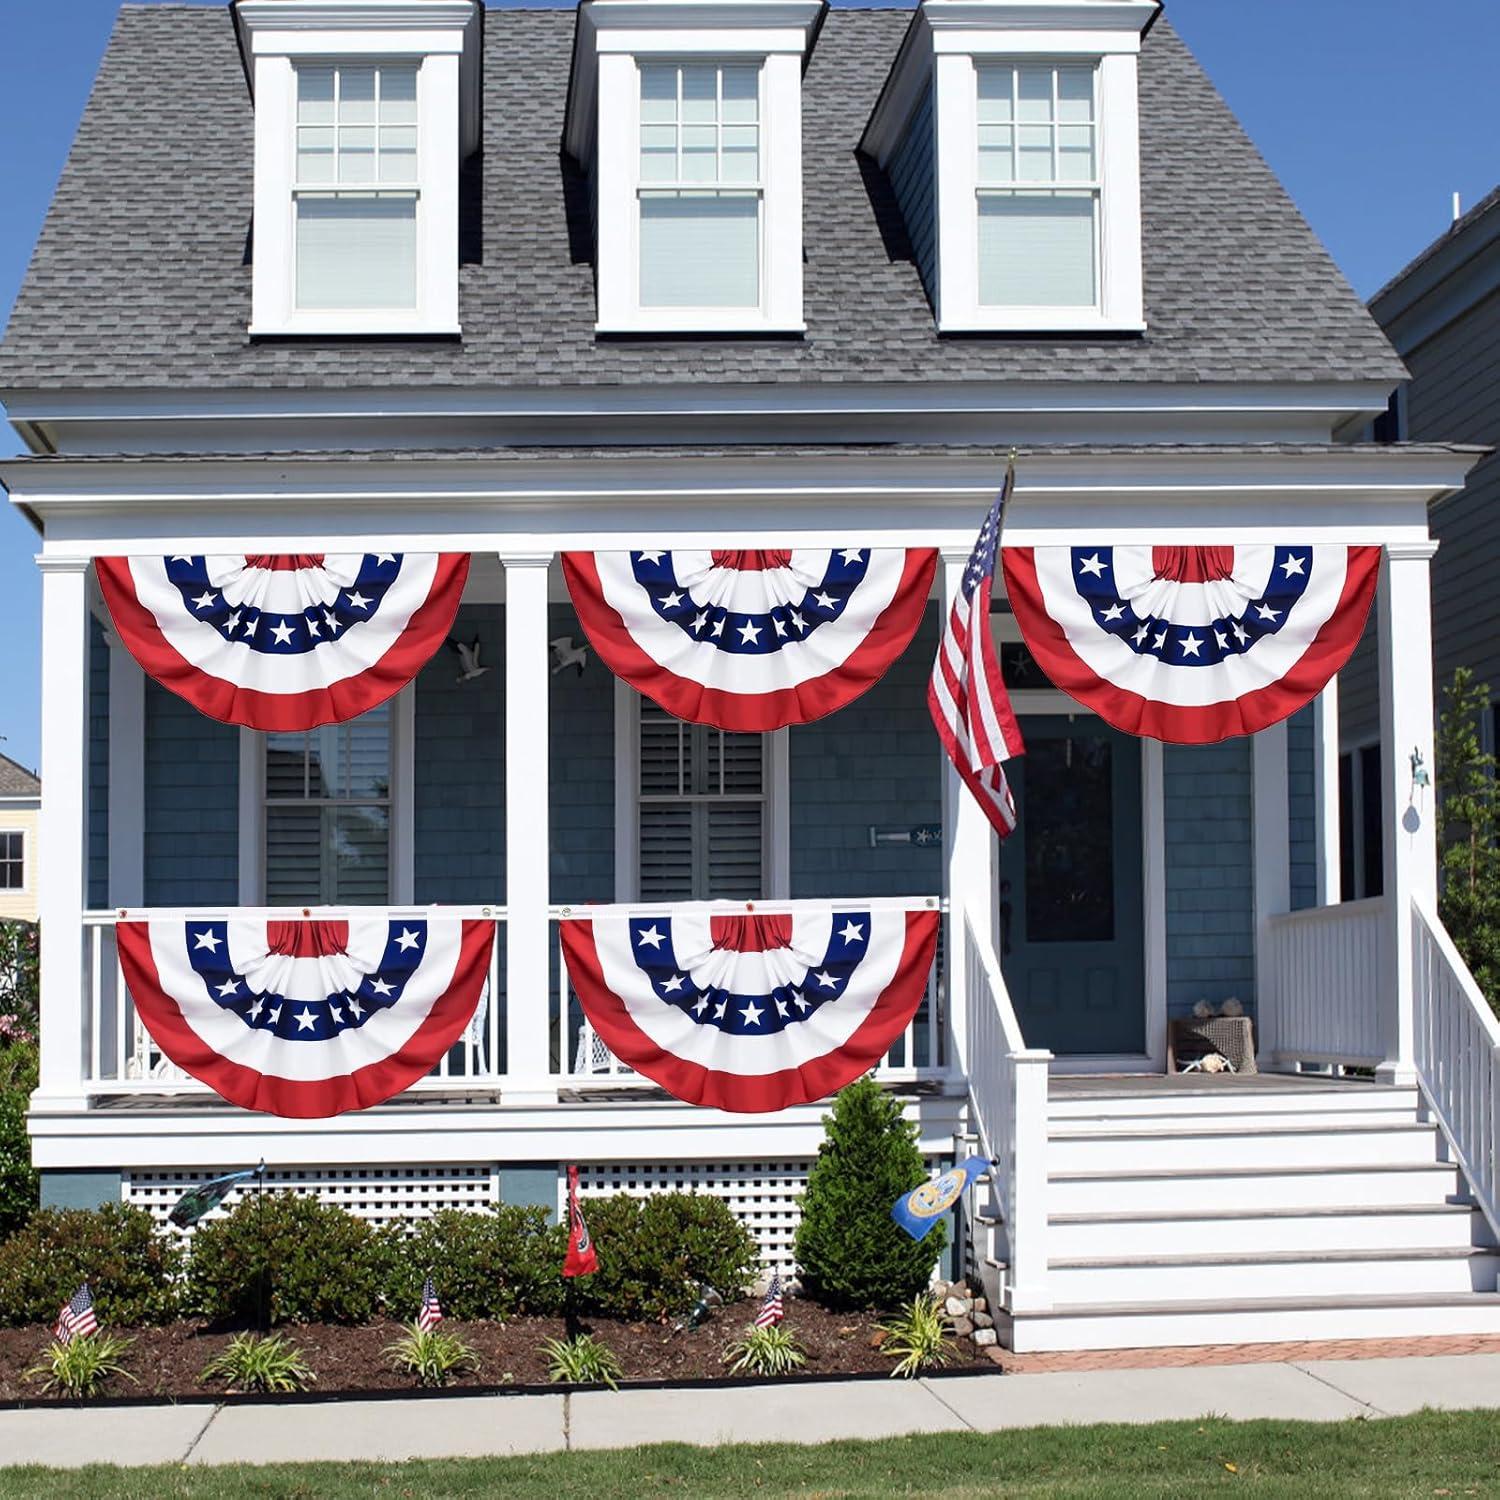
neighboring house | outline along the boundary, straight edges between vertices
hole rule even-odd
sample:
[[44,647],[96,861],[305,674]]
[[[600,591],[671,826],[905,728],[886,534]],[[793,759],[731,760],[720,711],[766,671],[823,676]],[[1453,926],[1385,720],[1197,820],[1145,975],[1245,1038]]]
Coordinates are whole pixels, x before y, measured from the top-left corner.
[[38,826],[41,801],[41,782],[34,774],[7,757],[0,755],[0,920],[36,921],[38,909]]
[[[964,1245],[1022,1349],[1499,1330],[1491,1049],[1452,1041],[1479,1011],[1435,920],[1432,817],[1403,770],[1381,778],[1386,897],[1338,905],[1335,717],[1322,702],[1254,736],[1199,749],[1118,734],[1040,676],[1003,607],[993,617],[1030,753],[1016,768],[1023,826],[1002,848],[940,755],[924,701],[939,625],[1013,445],[1020,453],[1006,545],[1340,543],[1381,546],[1381,710],[1396,742],[1432,756],[1427,505],[1459,490],[1474,455],[1442,445],[1342,445],[1334,434],[1381,414],[1406,371],[1157,6],[1138,0],[930,0],[918,10],[827,10],[809,0],[589,0],[577,11],[480,9],[464,0],[240,0],[232,9],[125,6],[0,351],[0,394],[31,456],[0,465],[0,479],[42,532],[44,825],[42,1067],[29,1123],[47,1202],[134,1201],[161,1217],[186,1182],[250,1161],[378,1220],[503,1199],[555,1205],[570,1161],[589,1192],[691,1187],[725,1196],[784,1270],[821,1106],[748,1117],[686,1107],[619,1069],[588,1031],[557,963],[558,929],[586,902],[930,896],[944,901],[943,955],[918,1021],[876,1074],[902,1097],[933,1165],[978,1145],[999,1163]],[[121,914],[226,919],[239,908],[437,903],[496,924],[504,941],[485,1020],[436,1072],[390,1105],[317,1121],[234,1110],[166,1062],[138,1022],[113,958]],[[754,738],[678,726],[601,666],[550,673],[549,642],[583,639],[557,564],[564,549],[845,547],[940,548],[940,581],[914,644],[867,696],[821,721]],[[314,735],[260,734],[211,721],[146,676],[103,624],[96,557],[465,551],[475,557],[455,635],[481,644],[482,676],[440,656],[384,708]],[[1256,1018],[1263,1086],[1181,1087],[1163,1077],[1168,1018],[1234,997]]]
[[[1500,749],[1500,601],[1493,586],[1500,564],[1500,452],[1500,353],[1500,189],[1496,189],[1456,222],[1370,299],[1370,309],[1407,365],[1412,379],[1393,394],[1390,410],[1375,426],[1377,440],[1443,441],[1477,445],[1492,450],[1477,462],[1462,490],[1433,504],[1429,525],[1439,548],[1433,564],[1433,633],[1439,700],[1457,668],[1468,667],[1491,691],[1491,708],[1481,730],[1486,750]],[[1380,889],[1379,800],[1374,792],[1381,750],[1375,653],[1369,640],[1343,675],[1344,892],[1351,897]]]

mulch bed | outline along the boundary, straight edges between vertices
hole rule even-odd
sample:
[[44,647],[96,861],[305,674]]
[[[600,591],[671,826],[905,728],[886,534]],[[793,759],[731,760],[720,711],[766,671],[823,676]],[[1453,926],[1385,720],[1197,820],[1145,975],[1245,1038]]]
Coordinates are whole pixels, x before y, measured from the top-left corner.
[[[579,1331],[592,1332],[619,1355],[627,1383],[726,1378],[723,1349],[747,1327],[757,1306],[753,1301],[717,1311],[702,1327],[673,1334],[669,1326],[599,1320],[581,1322]],[[210,1331],[202,1323],[183,1321],[163,1327],[122,1331],[136,1339],[125,1363],[139,1384],[116,1378],[105,1394],[122,1398],[204,1398],[222,1392],[222,1385],[201,1383],[201,1371],[226,1345],[231,1333]],[[382,1351],[402,1332],[399,1323],[383,1322],[359,1327],[313,1324],[280,1329],[297,1345],[318,1379],[309,1389],[318,1394],[413,1391],[413,1381],[390,1370]],[[480,1370],[456,1381],[449,1389],[547,1385],[547,1361],[538,1349],[545,1339],[568,1334],[561,1318],[519,1318],[506,1323],[445,1321],[442,1328],[463,1338],[480,1356]],[[892,1363],[871,1343],[879,1321],[867,1315],[834,1314],[808,1303],[789,1301],[786,1322],[809,1356],[804,1373],[821,1377],[889,1372]],[[50,1341],[51,1328],[0,1329],[0,1402],[50,1403],[38,1385],[22,1378]],[[999,1370],[965,1339],[956,1339],[953,1369]]]

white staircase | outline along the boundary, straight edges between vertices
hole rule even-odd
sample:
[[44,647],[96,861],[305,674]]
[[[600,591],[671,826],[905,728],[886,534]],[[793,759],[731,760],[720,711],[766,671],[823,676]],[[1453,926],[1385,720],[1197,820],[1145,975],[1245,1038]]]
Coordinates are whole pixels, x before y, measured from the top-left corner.
[[1011,1307],[1004,1225],[980,1215],[974,1225],[981,1272],[1008,1318],[1008,1341],[1018,1352],[1315,1339],[1500,1333],[1500,1254],[1484,1218],[1471,1203],[1437,1126],[1425,1117],[1416,1089],[1290,1076],[1197,1082],[1181,1079],[1055,1082],[1049,1092],[1045,1161],[1045,1305]]

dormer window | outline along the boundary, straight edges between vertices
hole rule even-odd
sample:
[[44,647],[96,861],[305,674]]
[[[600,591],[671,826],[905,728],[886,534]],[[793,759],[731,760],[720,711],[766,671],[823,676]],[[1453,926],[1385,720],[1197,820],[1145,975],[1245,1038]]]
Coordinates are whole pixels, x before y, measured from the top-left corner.
[[640,145],[638,185],[639,297],[641,308],[759,309],[761,297],[760,67],[743,64],[646,64],[640,68]]
[[1137,333],[1144,330],[1137,68],[1142,33],[1160,8],[1150,0],[923,0],[861,142],[891,176],[942,333]]
[[479,144],[479,7],[475,0],[256,0],[236,0],[235,13],[252,81],[255,109],[255,174],[251,335],[458,335],[458,313],[459,161]]
[[585,0],[580,7],[564,142],[589,175],[594,201],[598,332],[613,335],[664,333],[798,333],[802,331],[802,265],[801,70],[821,8],[820,0]]
[[413,312],[417,305],[417,213],[420,190],[418,159],[417,66],[398,62],[390,65],[302,65],[297,68],[297,105],[295,199],[295,304],[297,311],[402,309]]

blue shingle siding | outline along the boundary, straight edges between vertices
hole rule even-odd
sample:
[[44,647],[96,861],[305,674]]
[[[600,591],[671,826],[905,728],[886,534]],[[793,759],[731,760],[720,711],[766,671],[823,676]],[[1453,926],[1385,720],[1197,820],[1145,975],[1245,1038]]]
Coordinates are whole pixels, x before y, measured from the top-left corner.
[[1315,786],[1316,766],[1313,704],[1308,704],[1288,722],[1289,829],[1291,910],[1299,910],[1317,905],[1316,837],[1317,831]]
[[[615,809],[614,678],[591,650],[581,677],[572,666],[551,678],[551,899],[558,904],[614,899],[614,823]],[[553,605],[549,612],[549,640],[566,636],[581,644],[587,640],[570,605]]]
[[89,633],[88,746],[87,898],[90,908],[99,909],[109,904],[108,877],[109,693],[109,650],[105,642],[103,625],[96,619],[91,619]]
[[1234,996],[1250,1007],[1254,988],[1253,827],[1250,739],[1242,738],[1211,746],[1167,746],[1164,751],[1167,990],[1169,1014],[1186,1015],[1200,998],[1216,1002]]
[[899,204],[916,263],[929,299],[936,301],[936,223],[932,89],[930,83],[914,111],[900,143],[890,159],[889,175],[893,191]]
[[939,894],[942,886],[942,847],[895,844],[869,847],[870,825],[901,828],[941,821],[941,752],[924,700],[937,638],[937,608],[930,604],[923,624],[911,646],[874,688],[834,716],[790,730],[791,894],[796,898]]
[[418,903],[480,904],[505,901],[505,703],[503,613],[499,605],[462,607],[452,635],[466,642],[479,638],[482,660],[491,670],[472,682],[459,682],[458,657],[444,647],[417,678],[415,711],[414,896]]
[[148,905],[236,904],[238,897],[238,793],[239,729],[204,717],[185,701],[149,680],[145,688],[145,780],[144,895]]

